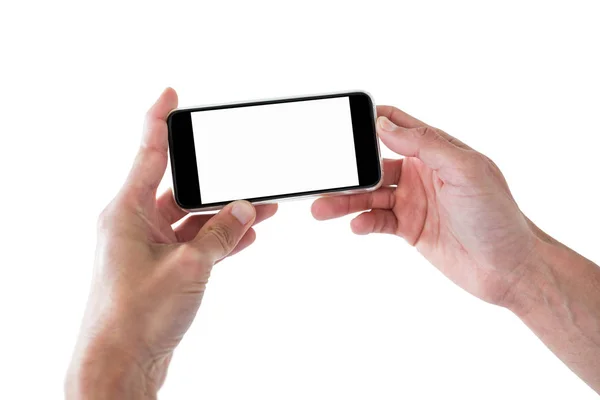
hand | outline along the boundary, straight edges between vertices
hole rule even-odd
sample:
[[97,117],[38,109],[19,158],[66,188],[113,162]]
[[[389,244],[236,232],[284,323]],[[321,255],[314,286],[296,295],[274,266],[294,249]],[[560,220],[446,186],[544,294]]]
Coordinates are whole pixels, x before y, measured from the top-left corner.
[[527,272],[526,261],[536,247],[538,230],[520,211],[501,172],[491,160],[441,130],[431,127],[395,108],[388,106],[378,106],[377,133],[385,145],[406,158],[395,160],[384,160],[383,186],[374,192],[354,195],[322,198],[313,202],[312,213],[316,219],[324,220],[366,210],[351,221],[351,228],[357,234],[383,233],[394,234],[404,238],[450,279],[473,295],[492,303],[507,306],[515,299],[512,289]]
[[174,350],[193,321],[202,299],[212,266],[225,257],[240,251],[255,241],[255,233],[251,226],[273,215],[277,209],[277,205],[265,205],[254,208],[251,204],[241,201],[228,205],[216,215],[196,215],[188,217],[176,228],[171,227],[188,214],[177,206],[170,190],[156,198],[156,191],[167,166],[167,114],[178,105],[175,90],[167,89],[148,112],[141,146],[133,167],[122,190],[100,216],[94,279],[78,342],[67,378],[66,389],[68,398],[154,398],[163,381]]

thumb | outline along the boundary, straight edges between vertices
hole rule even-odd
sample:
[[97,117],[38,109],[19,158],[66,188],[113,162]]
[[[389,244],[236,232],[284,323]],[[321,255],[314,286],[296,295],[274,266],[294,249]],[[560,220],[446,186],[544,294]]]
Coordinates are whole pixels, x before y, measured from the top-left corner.
[[393,151],[401,155],[409,157],[415,157],[421,160],[426,166],[443,174],[443,169],[457,164],[464,155],[464,150],[456,146],[449,141],[435,128],[428,126],[422,126],[410,129],[398,126],[393,123],[387,118],[382,116],[378,118],[377,125],[377,131],[379,136],[385,145]]
[[255,208],[248,201],[236,201],[226,206],[218,213],[207,222],[190,243],[193,246],[198,248],[206,257],[213,264],[225,257],[233,250],[255,220],[256,216]]

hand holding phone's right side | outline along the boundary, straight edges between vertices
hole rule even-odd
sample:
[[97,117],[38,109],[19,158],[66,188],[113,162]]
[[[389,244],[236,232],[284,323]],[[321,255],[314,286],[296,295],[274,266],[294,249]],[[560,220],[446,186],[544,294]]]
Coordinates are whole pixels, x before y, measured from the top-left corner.
[[381,233],[395,234],[404,238],[454,282],[481,299],[496,304],[502,304],[512,299],[511,289],[520,272],[518,268],[531,253],[536,243],[535,231],[517,206],[500,171],[492,161],[451,136],[416,119],[393,107],[378,106],[377,134],[387,147],[406,158],[395,160],[384,160],[383,186],[375,192],[363,194],[317,199],[311,209],[315,218],[323,220],[361,211],[365,211],[351,221],[352,231],[358,234]]
[[380,138],[389,148],[406,158],[384,161],[383,187],[372,193],[317,199],[311,211],[317,219],[329,219],[360,211],[365,211],[351,221],[352,230],[357,234],[388,233],[403,237],[443,273],[462,288],[485,301],[508,308],[536,333],[553,352],[593,389],[600,393],[600,378],[597,361],[600,357],[598,322],[600,318],[600,267],[551,238],[531,222],[519,209],[500,170],[490,159],[442,131],[431,127],[393,107],[381,106],[378,110],[377,132]]

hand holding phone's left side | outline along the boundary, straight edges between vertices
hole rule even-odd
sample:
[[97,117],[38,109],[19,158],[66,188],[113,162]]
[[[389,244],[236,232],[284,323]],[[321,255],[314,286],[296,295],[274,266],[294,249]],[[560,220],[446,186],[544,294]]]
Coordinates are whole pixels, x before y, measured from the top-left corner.
[[167,167],[167,114],[177,106],[177,93],[168,87],[147,113],[141,145],[126,182],[99,218],[94,278],[79,337],[66,378],[65,389],[67,399],[122,398],[154,398],[164,380],[173,351],[189,327],[199,307],[213,265],[221,260],[242,250],[254,242],[256,234],[252,226],[274,215],[277,209],[276,203],[254,207],[248,202],[238,201],[228,205],[215,215],[190,215],[176,205],[171,190],[157,196],[157,189]]

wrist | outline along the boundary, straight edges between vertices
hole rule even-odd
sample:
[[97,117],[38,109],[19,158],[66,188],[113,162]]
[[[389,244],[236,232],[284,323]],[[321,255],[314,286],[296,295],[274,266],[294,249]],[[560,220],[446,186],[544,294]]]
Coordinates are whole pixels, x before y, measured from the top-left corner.
[[519,268],[518,276],[511,288],[510,293],[505,302],[504,306],[518,316],[521,317],[528,314],[542,302],[551,288],[553,271],[554,267],[551,262],[559,250],[557,244],[548,242],[536,237],[533,249],[523,264]]
[[514,285],[514,300],[508,308],[518,316],[546,345],[554,353],[579,376],[595,390],[600,392],[600,379],[598,375],[600,328],[598,321],[598,310],[600,310],[600,268],[589,260],[559,243],[540,236],[540,243],[527,268],[528,273]]
[[96,344],[84,349],[76,350],[66,378],[65,389],[67,399],[107,399],[116,398],[139,399],[156,399],[157,386],[141,365],[125,351],[112,345],[106,345]]
[[572,317],[580,312],[574,306],[572,297],[578,290],[589,285],[597,287],[600,283],[597,267],[591,262],[572,250],[544,234],[544,236],[538,236],[534,250],[528,258],[522,270],[521,278],[516,281],[511,291],[510,301],[505,306],[525,322],[538,317],[553,314],[568,314]]

